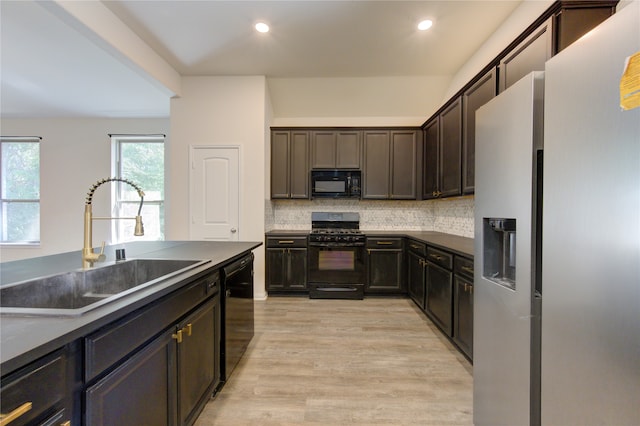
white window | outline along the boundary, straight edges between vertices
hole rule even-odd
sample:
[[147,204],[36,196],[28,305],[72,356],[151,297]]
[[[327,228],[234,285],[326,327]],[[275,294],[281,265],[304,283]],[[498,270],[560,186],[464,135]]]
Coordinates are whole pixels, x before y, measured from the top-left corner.
[[0,244],[39,244],[40,240],[40,137],[0,137]]
[[[141,214],[144,226],[144,236],[140,237],[134,236],[135,220],[112,220],[112,239],[114,243],[145,240],[164,240],[164,135],[146,135],[142,136],[120,135],[111,135],[114,155],[114,176],[131,181],[140,187],[145,195]],[[113,201],[114,217],[135,217],[138,213],[140,198],[136,189],[126,183],[114,182],[113,187]]]

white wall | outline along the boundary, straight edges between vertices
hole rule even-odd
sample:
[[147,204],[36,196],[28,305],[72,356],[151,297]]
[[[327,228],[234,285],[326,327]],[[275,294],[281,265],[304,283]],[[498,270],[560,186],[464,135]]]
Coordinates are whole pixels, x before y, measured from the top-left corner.
[[[189,239],[189,172],[188,165],[189,147],[195,145],[238,145],[240,149],[240,208],[239,239],[243,241],[264,241],[265,157],[265,147],[268,143],[265,133],[267,94],[265,76],[247,77],[184,77],[182,83],[182,96],[171,100],[171,141],[168,148],[167,221],[166,239],[179,240]],[[254,251],[256,258],[254,266],[255,298],[266,297],[264,286],[264,246]]]
[[[81,250],[83,245],[83,219],[85,198],[89,189],[97,180],[111,176],[111,142],[108,133],[122,133],[169,134],[169,119],[83,119],[1,119],[1,129],[2,135],[42,136],[40,156],[41,166],[40,182],[41,196],[40,208],[41,220],[41,244],[37,247],[0,247],[0,258],[3,262],[70,251]],[[100,188],[95,194],[93,204],[93,212],[95,216],[109,216],[110,190],[106,186]],[[97,246],[103,241],[110,243],[109,221],[94,221],[93,246]],[[80,258],[77,266],[81,266]]]
[[271,93],[274,112],[273,126],[420,126],[432,112],[439,107],[442,97],[451,80],[451,76],[400,76],[394,77],[343,78],[269,78],[267,82]]

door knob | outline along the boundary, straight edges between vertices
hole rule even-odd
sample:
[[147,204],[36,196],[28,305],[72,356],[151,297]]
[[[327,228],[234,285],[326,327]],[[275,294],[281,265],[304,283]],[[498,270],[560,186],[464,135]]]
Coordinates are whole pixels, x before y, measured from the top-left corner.
[[231,233],[236,233],[237,231],[237,229],[235,228],[231,228]]

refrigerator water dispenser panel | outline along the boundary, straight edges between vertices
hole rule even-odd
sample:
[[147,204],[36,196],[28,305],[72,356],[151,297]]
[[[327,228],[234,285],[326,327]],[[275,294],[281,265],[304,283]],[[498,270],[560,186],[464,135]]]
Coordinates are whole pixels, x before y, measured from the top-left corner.
[[486,279],[508,288],[515,290],[516,286],[516,219],[506,218],[483,218],[483,238],[484,254],[483,277]]

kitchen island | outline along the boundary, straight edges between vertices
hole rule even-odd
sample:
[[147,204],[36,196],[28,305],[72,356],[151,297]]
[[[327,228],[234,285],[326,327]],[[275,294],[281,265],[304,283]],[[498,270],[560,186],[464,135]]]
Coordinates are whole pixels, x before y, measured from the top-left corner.
[[[125,403],[120,410],[130,419],[133,412],[140,421],[161,421],[168,424],[189,424],[194,421],[202,402],[217,384],[213,379],[205,384],[199,383],[201,372],[181,361],[193,356],[193,362],[204,362],[214,378],[219,379],[220,348],[211,343],[219,340],[222,328],[220,310],[223,268],[248,254],[263,243],[251,242],[167,241],[163,242],[136,242],[105,247],[106,264],[115,263],[115,250],[124,249],[127,259],[199,260],[195,266],[120,298],[79,315],[52,316],[3,314],[0,323],[0,353],[2,380],[2,413],[18,409],[10,405],[12,397],[21,398],[31,383],[37,396],[24,396],[32,406],[24,416],[38,419],[71,420],[73,424],[80,424],[80,418],[97,422],[119,421],[108,405],[113,396],[122,405],[125,401],[113,392],[119,382],[145,387],[144,382],[155,374],[168,389],[158,389],[156,394],[144,396],[144,389],[138,389],[144,398],[162,397],[148,409],[132,408],[127,412]],[[2,263],[1,285],[78,270],[81,264],[81,251]],[[190,386],[193,378],[195,388],[205,391],[197,401],[183,401],[186,391],[180,392],[180,386]],[[154,363],[161,360],[172,371],[159,371]],[[61,381],[54,384],[42,383],[48,380]],[[211,355],[202,359],[206,350]]]

